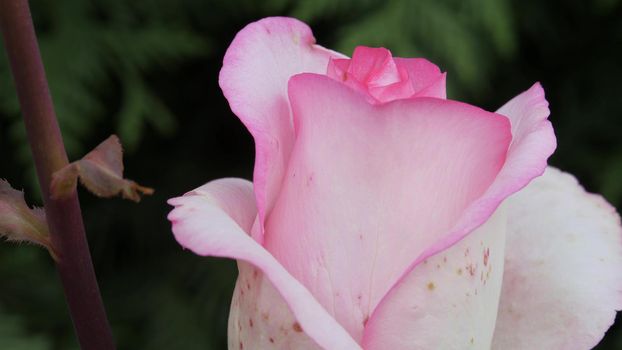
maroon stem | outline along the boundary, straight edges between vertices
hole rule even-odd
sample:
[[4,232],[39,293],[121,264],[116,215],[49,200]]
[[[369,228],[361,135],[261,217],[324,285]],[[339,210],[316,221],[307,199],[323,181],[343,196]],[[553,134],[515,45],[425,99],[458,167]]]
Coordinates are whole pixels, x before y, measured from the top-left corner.
[[52,242],[58,256],[56,263],[77,336],[82,349],[109,350],[115,347],[95,275],[83,224],[79,202],[76,191],[66,198],[57,200],[50,197],[50,186],[52,174],[68,164],[68,160],[63,143],[48,87],[27,0],[0,0],[0,24],[13,75],[30,146],[34,159],[41,189]]

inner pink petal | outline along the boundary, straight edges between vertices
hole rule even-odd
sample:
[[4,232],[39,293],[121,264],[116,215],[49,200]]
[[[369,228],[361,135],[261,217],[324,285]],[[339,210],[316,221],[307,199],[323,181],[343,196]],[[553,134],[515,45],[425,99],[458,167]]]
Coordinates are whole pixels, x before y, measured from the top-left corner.
[[445,98],[445,77],[437,66],[424,59],[405,59],[393,58],[391,52],[384,48],[373,48],[360,46],[355,49],[352,59],[334,58],[330,60],[326,74],[335,80],[339,81],[367,97],[368,101],[373,104],[387,103],[393,100],[427,96]]
[[296,139],[280,195],[266,223],[265,246],[289,271],[311,291],[322,305],[360,342],[364,323],[378,302],[414,259],[451,227],[468,204],[483,193],[493,180],[503,163],[510,140],[509,123],[507,118],[458,102],[428,98],[418,98],[373,106],[362,95],[326,77],[312,74],[301,74],[290,79],[290,96],[296,132]]
[[400,81],[400,76],[394,62],[390,51],[384,48],[374,48],[359,46],[354,51],[348,71],[354,78],[371,86],[384,86]]

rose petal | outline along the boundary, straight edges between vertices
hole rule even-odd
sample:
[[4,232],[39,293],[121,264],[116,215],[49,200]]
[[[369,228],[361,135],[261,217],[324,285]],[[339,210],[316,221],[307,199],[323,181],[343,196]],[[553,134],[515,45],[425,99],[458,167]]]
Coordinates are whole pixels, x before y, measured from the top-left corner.
[[435,97],[445,99],[446,97],[446,74],[441,72],[438,66],[427,60],[422,58],[394,58],[395,62],[399,69],[403,69],[407,74],[415,92],[415,97]]
[[260,245],[248,235],[256,213],[251,182],[239,179],[221,179],[209,183],[183,196],[169,200],[169,204],[175,206],[168,216],[173,225],[172,230],[179,244],[199,255],[226,257],[246,261],[254,265],[265,273],[267,277],[281,294],[288,304],[303,330],[322,347],[334,349],[359,349],[359,347],[343,328],[337,323],[315,299],[303,285],[294,278]]
[[399,70],[392,56],[390,51],[384,48],[374,48],[362,46],[357,46],[354,51],[351,59],[331,59],[327,71],[328,76],[368,96],[368,101],[374,104],[388,102],[393,100],[411,97],[414,93],[413,87],[405,70]]
[[360,46],[355,48],[348,68],[348,73],[357,80],[371,86],[384,86],[399,82],[401,78],[390,51],[384,48],[375,48]]
[[507,159],[494,181],[482,196],[475,201],[465,210],[457,224],[452,228],[451,233],[448,237],[429,249],[417,259],[416,263],[446,248],[460,239],[487,220],[496,207],[507,197],[523,188],[533,179],[541,175],[546,168],[548,158],[556,148],[556,140],[551,124],[547,119],[549,114],[548,103],[544,96],[544,92],[540,85],[537,83],[528,90],[515,97],[498,110],[499,114],[505,115],[510,121],[512,129],[512,141],[507,154]]
[[488,221],[460,242],[443,252],[431,257],[413,269],[410,273],[392,293],[391,297],[383,303],[383,307],[374,313],[374,317],[366,325],[363,344],[363,349],[490,349],[495,323],[503,273],[505,242],[506,216],[504,207],[500,207]]
[[501,170],[485,193],[474,201],[462,212],[459,220],[449,229],[447,234],[439,234],[438,239],[421,253],[405,271],[401,278],[383,298],[379,303],[371,317],[372,321],[376,314],[383,314],[382,310],[389,301],[411,273],[414,268],[426,259],[452,246],[485,222],[505,198],[524,187],[532,179],[540,175],[546,167],[546,161],[555,148],[555,137],[550,123],[546,119],[549,113],[548,104],[544,97],[543,89],[537,84],[529,90],[514,98],[498,111],[505,113],[512,125],[512,143],[508,151],[507,158]]
[[512,127],[512,142],[508,155],[508,159],[495,183],[488,194],[504,197],[524,187],[534,178],[542,174],[546,167],[548,158],[556,148],[556,139],[551,124],[547,119],[550,113],[547,102],[544,95],[544,91],[538,82],[528,90],[520,94],[508,102],[496,112],[506,116],[510,119]]
[[368,96],[368,101],[373,104],[384,103],[399,99],[418,97],[429,97],[446,98],[445,85],[445,74],[440,72],[438,67],[425,59],[417,58],[393,58],[390,51],[384,48],[373,48],[361,46],[355,48],[352,59],[330,59],[326,75]]
[[504,160],[510,140],[508,119],[459,102],[428,98],[402,100],[375,106],[368,103],[364,96],[327,77],[313,74],[301,74],[290,79],[290,96],[297,134],[296,141],[281,193],[266,223],[265,246],[296,278],[304,284],[339,322],[358,340],[362,339],[363,323],[380,299],[416,256],[448,230],[468,203],[481,195],[495,177]]
[[[315,45],[315,40],[309,27],[296,19],[273,17],[263,19],[248,25],[238,33],[226,53],[219,79],[220,86],[232,109],[254,137],[256,145],[256,157],[254,175],[255,192],[261,221],[270,210],[277,194],[293,141],[293,133],[287,93],[287,82],[292,75],[303,72],[325,73],[330,57],[343,57],[336,53]],[[258,230],[259,236],[255,238],[261,241],[261,230]]]
[[571,350],[591,349],[598,343],[615,319],[615,310],[622,309],[622,230],[619,217],[613,208],[600,196],[586,193],[573,177],[554,168],[548,168],[543,176],[535,180],[527,187],[508,200],[509,210],[508,245],[499,314],[492,349],[504,350],[558,349]]
[[238,265],[240,271],[233,295],[228,325],[228,349],[280,349],[284,350],[295,349],[305,350],[316,349],[321,349],[302,329],[283,298],[261,271],[247,263],[240,261]]

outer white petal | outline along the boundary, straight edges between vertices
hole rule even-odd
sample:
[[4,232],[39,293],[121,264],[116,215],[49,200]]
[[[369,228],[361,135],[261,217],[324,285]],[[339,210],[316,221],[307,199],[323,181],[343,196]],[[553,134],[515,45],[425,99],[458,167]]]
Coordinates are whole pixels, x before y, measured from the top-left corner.
[[505,244],[506,208],[502,204],[487,222],[462,240],[448,249],[429,258],[414,268],[392,292],[383,305],[367,323],[363,345],[364,349],[371,350],[395,349],[404,350],[452,349],[489,350],[492,340],[502,282]]
[[505,269],[498,318],[492,348],[496,350],[530,350],[534,349],[555,350],[591,349],[599,342],[614,320],[616,311],[622,309],[622,230],[619,217],[614,210],[602,197],[587,193],[571,175],[549,167],[543,176],[535,180],[528,186],[509,200],[509,221]]
[[239,274],[232,300],[228,326],[228,349],[269,349],[278,350],[297,349],[301,350],[322,349],[302,329],[282,296],[260,270],[250,264],[238,261]]

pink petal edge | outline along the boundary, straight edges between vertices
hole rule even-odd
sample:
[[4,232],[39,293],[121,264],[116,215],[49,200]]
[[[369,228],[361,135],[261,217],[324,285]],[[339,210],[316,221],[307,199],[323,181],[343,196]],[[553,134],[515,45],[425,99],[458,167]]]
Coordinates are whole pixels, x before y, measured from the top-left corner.
[[[267,251],[247,234],[240,224],[249,230],[251,219],[255,215],[252,185],[248,181],[237,179],[221,179],[209,183],[181,197],[174,198],[167,201],[175,207],[168,215],[176,239],[181,246],[191,250],[198,255],[224,257],[247,261],[262,270],[286,301],[299,322],[301,329],[322,347],[333,349],[360,349],[360,347],[334,318],[330,316],[305,287],[288,273],[282,265]],[[245,208],[246,212],[242,212],[241,208]]]
[[254,178],[255,191],[260,221],[260,229],[253,233],[256,240],[262,241],[264,219],[268,214],[278,193],[282,176],[287,163],[293,142],[293,133],[287,93],[287,82],[292,75],[303,72],[326,73],[329,58],[344,56],[317,45],[310,29],[306,24],[293,18],[277,17],[269,17],[247,25],[235,37],[225,55],[219,78],[219,84],[233,111],[241,120],[255,139],[256,151]]

